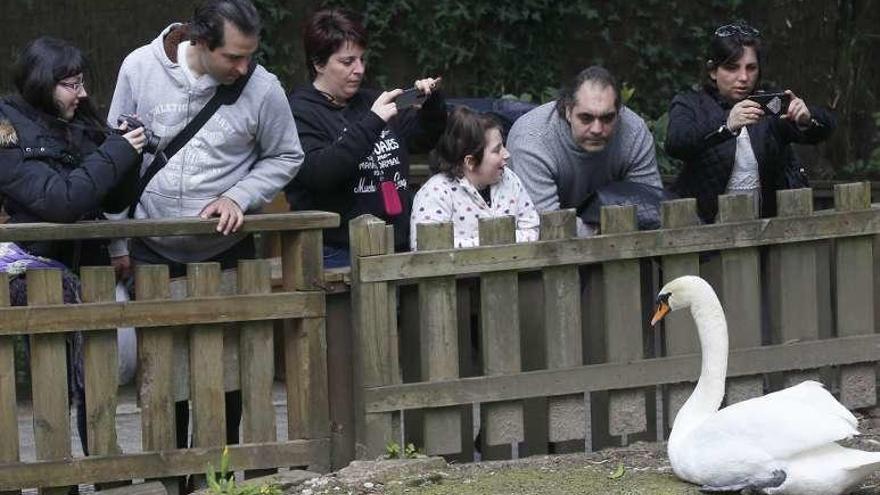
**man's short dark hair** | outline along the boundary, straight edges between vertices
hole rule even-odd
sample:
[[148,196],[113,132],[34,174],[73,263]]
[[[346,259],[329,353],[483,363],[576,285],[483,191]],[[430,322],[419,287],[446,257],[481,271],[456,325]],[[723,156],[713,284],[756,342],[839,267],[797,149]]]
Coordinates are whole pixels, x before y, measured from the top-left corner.
[[575,95],[582,85],[588,82],[603,87],[611,87],[615,95],[615,107],[619,109],[622,103],[620,97],[620,88],[616,79],[608,70],[600,66],[590,66],[579,73],[566,85],[560,90],[558,98],[556,102],[556,111],[563,120],[566,116],[566,111],[574,106],[575,102]]
[[257,10],[250,0],[207,0],[196,8],[190,27],[190,38],[193,42],[204,41],[210,51],[224,45],[224,26],[227,21],[233,25],[243,34],[247,36],[258,36],[262,27],[260,16]]
[[330,57],[347,43],[351,43],[365,49],[367,48],[368,36],[360,15],[352,10],[341,8],[330,8],[321,10],[312,15],[304,29],[303,38],[307,68],[313,81],[317,75],[315,65],[321,66],[327,63]]

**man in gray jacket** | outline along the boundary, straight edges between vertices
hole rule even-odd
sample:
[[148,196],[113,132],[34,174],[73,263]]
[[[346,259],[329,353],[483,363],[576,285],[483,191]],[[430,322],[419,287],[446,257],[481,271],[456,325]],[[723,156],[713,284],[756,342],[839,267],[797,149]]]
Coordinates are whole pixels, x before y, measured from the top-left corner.
[[[183,274],[185,262],[220,261],[224,268],[233,268],[238,258],[253,257],[253,240],[236,233],[244,222],[244,213],[256,211],[269,202],[294,176],[302,163],[303,155],[294,121],[283,89],[275,76],[258,64],[235,103],[222,106],[147,184],[134,213],[134,218],[219,217],[218,236],[146,238],[131,240],[131,254],[135,261],[169,264],[172,277]],[[114,124],[120,114],[136,114],[153,133],[161,138],[159,149],[164,148],[209,101],[221,85],[230,85],[248,74],[252,57],[259,44],[260,20],[258,12],[249,0],[208,0],[197,8],[191,23],[170,25],[150,44],[137,49],[127,56],[121,67],[108,118]],[[114,250],[115,265],[124,267],[128,263],[124,249],[117,245]],[[154,157],[146,154],[141,173]]]
[[[511,167],[520,178],[539,212],[581,207],[590,195],[607,184],[617,181],[638,182],[662,188],[655,154],[653,137],[643,119],[622,104],[619,88],[614,77],[604,67],[592,66],[580,72],[570,86],[562,90],[558,100],[539,106],[518,119],[512,127],[507,140]],[[595,231],[578,218],[578,235],[589,236]]]

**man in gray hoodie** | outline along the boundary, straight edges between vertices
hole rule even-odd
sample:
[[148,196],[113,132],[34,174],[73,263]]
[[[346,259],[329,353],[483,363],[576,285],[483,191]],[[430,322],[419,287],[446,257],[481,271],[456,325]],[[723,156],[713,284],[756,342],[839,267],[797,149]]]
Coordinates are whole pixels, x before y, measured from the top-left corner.
[[[238,258],[253,257],[253,240],[236,233],[244,222],[244,213],[256,211],[269,202],[295,175],[304,159],[294,121],[284,92],[277,78],[258,64],[235,103],[221,106],[201,128],[148,183],[134,212],[134,218],[220,217],[216,236],[145,238],[131,240],[131,254],[135,261],[169,264],[172,277],[182,275],[188,262],[220,261],[224,268],[233,268]],[[231,85],[248,74],[252,57],[259,44],[260,20],[258,12],[249,0],[208,0],[196,9],[192,23],[170,25],[150,44],[139,48],[128,55],[121,66],[108,118],[114,124],[120,114],[136,114],[149,130],[161,138],[158,149],[163,149],[210,100],[221,85]],[[112,251],[118,268],[127,268],[128,261],[124,247],[117,245]],[[154,157],[145,155],[142,173]]]
[[[563,89],[558,100],[539,106],[521,117],[514,123],[507,140],[511,167],[520,178],[539,212],[579,207],[596,191],[607,184],[618,181],[638,182],[657,187],[662,187],[655,154],[653,137],[643,119],[622,104],[616,80],[605,68],[593,66],[580,72],[571,85]],[[578,235],[583,236],[592,235],[595,229],[578,218]]]

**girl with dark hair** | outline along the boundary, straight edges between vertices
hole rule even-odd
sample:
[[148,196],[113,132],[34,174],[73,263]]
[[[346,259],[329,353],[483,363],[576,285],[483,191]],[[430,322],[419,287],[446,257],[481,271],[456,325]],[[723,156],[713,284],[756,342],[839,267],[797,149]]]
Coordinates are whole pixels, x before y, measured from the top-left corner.
[[[52,222],[65,223],[102,218],[102,208],[120,210],[126,201],[113,195],[113,189],[124,180],[135,180],[144,138],[143,128],[128,131],[121,135],[110,133],[90,103],[84,84],[85,61],[80,51],[68,42],[48,37],[41,37],[28,44],[21,53],[14,69],[14,80],[17,94],[0,99],[0,194],[5,200],[5,208],[10,223]],[[41,241],[0,244],[0,271],[9,275],[11,305],[27,305],[26,271],[30,268],[61,268],[64,303],[81,303],[79,278],[75,274],[82,265],[110,265],[106,241]],[[81,334],[72,334],[68,341],[68,373],[71,399],[78,408],[77,419],[83,450],[88,451],[85,430]]]
[[315,209],[335,212],[341,215],[341,227],[324,231],[324,267],[348,266],[349,262],[348,222],[359,215],[372,214],[394,225],[396,247],[405,250],[408,244],[411,195],[408,185],[409,152],[428,152],[445,128],[446,115],[444,99],[435,88],[440,79],[425,78],[414,83],[423,101],[419,106],[395,101],[404,92],[399,89],[381,92],[361,88],[365,74],[364,55],[368,38],[359,16],[346,9],[328,9],[314,13],[304,31],[305,54],[312,83],[294,90],[289,99],[305,156],[302,168],[286,189],[288,200],[293,210]]
[[419,190],[415,197],[411,219],[411,248],[417,249],[416,224],[453,222],[454,247],[479,246],[479,219],[514,215],[516,225],[516,242],[534,241],[538,239],[539,218],[535,207],[515,173],[506,166],[510,156],[503,143],[500,123],[487,115],[476,113],[465,107],[459,107],[450,115],[446,130],[437,143],[435,160],[430,167],[434,174]]
[[[774,101],[776,106],[763,106],[750,96],[756,93],[762,73],[762,48],[759,31],[745,24],[732,24],[718,27],[710,43],[706,63],[708,81],[701,89],[680,93],[672,100],[665,146],[670,156],[684,161],[684,167],[673,188],[680,197],[696,197],[700,217],[707,223],[713,222],[718,210],[718,194],[751,194],[762,217],[776,215],[776,190],[806,186],[806,179],[790,143],[815,144],[828,138],[835,126],[835,121],[830,113],[816,106],[809,106],[789,89]],[[783,110],[784,100],[789,100],[787,111]],[[779,110],[780,115],[771,115],[773,109]]]

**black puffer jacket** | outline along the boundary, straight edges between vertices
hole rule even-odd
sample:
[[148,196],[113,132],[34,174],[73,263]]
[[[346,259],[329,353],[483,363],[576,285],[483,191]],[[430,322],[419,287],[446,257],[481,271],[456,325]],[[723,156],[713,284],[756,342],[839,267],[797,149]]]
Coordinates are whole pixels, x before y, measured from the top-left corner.
[[[696,197],[699,215],[705,223],[714,222],[718,209],[718,196],[724,194],[733,168],[737,141],[731,133],[719,131],[726,122],[732,105],[722,99],[714,87],[707,86],[699,90],[687,91],[676,96],[671,103],[665,148],[670,156],[684,161],[684,167],[672,189],[682,198]],[[790,143],[815,144],[827,138],[836,126],[833,114],[819,107],[808,106],[814,122],[810,127],[802,131],[792,121],[771,117],[764,117],[757,123],[748,127],[750,141],[758,163],[762,192],[761,217],[773,216],[776,212],[775,191],[787,188],[784,171],[787,166],[800,168]]]
[[[106,137],[102,132],[77,117],[70,125],[35,109],[19,97],[8,97],[0,100],[0,191],[10,223],[50,222],[65,223],[102,218],[102,208],[117,209],[119,201],[111,193],[113,188],[124,180],[136,180],[136,166],[142,158],[123,137],[114,135]],[[81,265],[104,265],[109,263],[105,240],[81,242],[67,241],[46,241],[17,243],[33,254],[54,259],[75,270]]]

